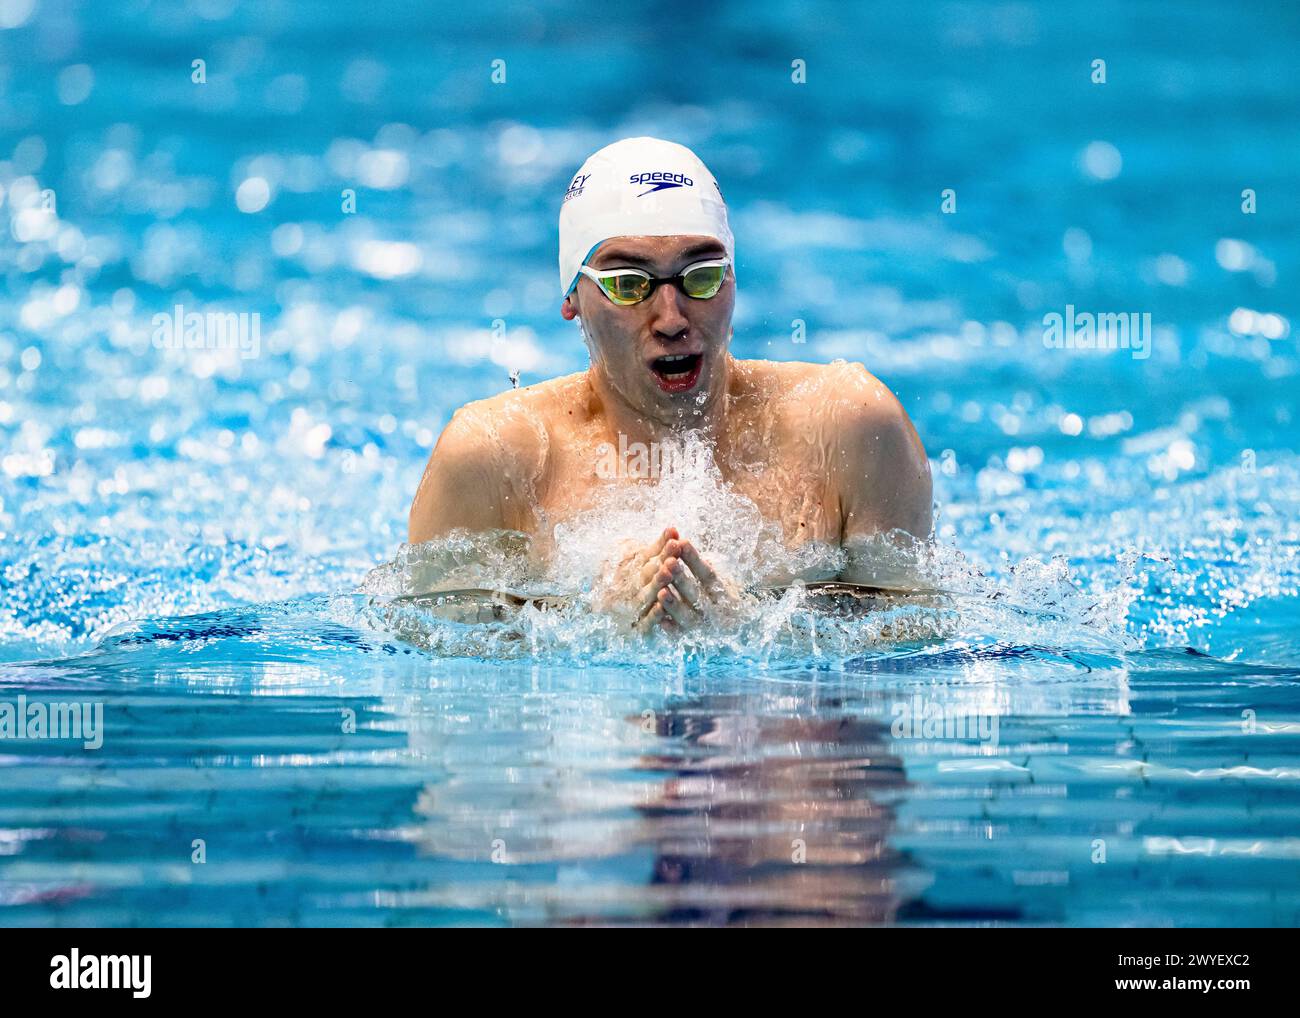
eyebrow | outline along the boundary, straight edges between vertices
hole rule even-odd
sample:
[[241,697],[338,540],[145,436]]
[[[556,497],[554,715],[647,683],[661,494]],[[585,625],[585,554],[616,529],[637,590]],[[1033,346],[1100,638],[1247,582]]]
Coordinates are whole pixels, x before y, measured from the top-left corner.
[[[617,264],[626,264],[631,263],[649,268],[653,268],[653,260],[635,254],[629,253],[615,247],[600,252],[598,258],[602,263],[601,267],[609,268]],[[715,241],[706,241],[689,247],[678,255],[678,259],[683,262],[704,255],[723,257],[725,252],[721,244]]]

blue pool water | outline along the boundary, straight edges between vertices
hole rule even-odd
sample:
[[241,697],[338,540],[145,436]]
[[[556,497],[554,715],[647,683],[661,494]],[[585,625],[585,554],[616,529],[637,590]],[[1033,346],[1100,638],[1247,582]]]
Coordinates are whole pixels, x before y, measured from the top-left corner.
[[[48,740],[0,740],[0,923],[49,925],[763,923],[1294,925],[1300,920],[1300,308],[1300,23],[1289,6],[1108,3],[621,5],[617,19],[566,6],[293,3],[0,1],[0,703],[102,703],[103,746]],[[458,404],[585,366],[577,331],[557,315],[554,222],[568,176],[596,146],[639,133],[691,144],[719,178],[732,210],[740,271],[734,347],[739,356],[862,360],[903,400],[934,461],[938,566],[952,597],[938,610],[903,605],[858,621],[819,617],[793,595],[732,632],[683,648],[618,642],[585,617],[537,612],[473,627],[398,602],[406,512],[432,442]],[[1152,314],[1150,357],[1046,348],[1042,319],[1064,309]],[[155,347],[153,318],[176,307],[261,316],[257,353]],[[908,723],[929,716],[973,722],[963,730]]]

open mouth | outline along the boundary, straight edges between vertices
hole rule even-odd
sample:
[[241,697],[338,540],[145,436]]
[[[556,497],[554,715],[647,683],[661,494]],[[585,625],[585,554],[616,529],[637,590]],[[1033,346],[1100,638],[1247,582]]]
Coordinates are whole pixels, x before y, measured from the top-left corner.
[[657,358],[651,362],[650,367],[661,389],[668,392],[680,392],[689,390],[695,385],[699,377],[703,362],[703,354],[681,354]]

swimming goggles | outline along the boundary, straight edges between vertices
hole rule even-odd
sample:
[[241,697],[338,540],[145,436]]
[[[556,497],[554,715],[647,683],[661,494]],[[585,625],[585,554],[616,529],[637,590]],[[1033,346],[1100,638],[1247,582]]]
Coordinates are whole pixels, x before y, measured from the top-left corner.
[[611,302],[617,305],[626,306],[637,304],[651,296],[657,287],[665,283],[674,283],[686,296],[696,299],[710,299],[719,292],[725,280],[730,259],[722,258],[694,263],[677,275],[668,277],[654,277],[641,270],[629,267],[596,270],[583,264],[578,271],[594,281]]

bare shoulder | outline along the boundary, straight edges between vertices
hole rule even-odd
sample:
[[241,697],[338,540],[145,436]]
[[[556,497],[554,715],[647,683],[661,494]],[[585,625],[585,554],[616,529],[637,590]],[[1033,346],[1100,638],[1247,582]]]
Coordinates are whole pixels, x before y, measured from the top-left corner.
[[871,533],[899,528],[924,538],[931,526],[931,479],[927,454],[911,420],[898,398],[860,363],[837,361],[827,364],[796,362],[748,362],[776,400],[784,427],[821,436],[831,475],[829,479],[838,493],[845,521],[845,533]]
[[826,409],[835,444],[832,450],[837,471],[841,504],[846,514],[845,537],[901,530],[923,539],[929,536],[932,524],[932,482],[926,449],[904,407],[886,385],[859,364],[841,362],[830,366],[824,382]]
[[907,416],[901,405],[890,389],[860,363],[838,360],[826,364],[800,364],[805,370],[803,383],[807,395],[814,395],[821,400],[824,412],[834,414],[857,422],[872,421],[883,424],[892,421],[907,420]]
[[517,389],[511,389],[491,397],[467,403],[454,413],[439,442],[449,438],[458,446],[468,445],[475,451],[494,452],[521,466],[532,464],[546,453],[553,424],[585,391],[585,373],[580,372]]
[[871,426],[912,425],[902,406],[886,385],[873,375],[860,363],[837,360],[828,364],[792,361],[786,362],[751,360],[737,362],[744,372],[749,390],[766,401],[794,427],[813,423],[848,427],[853,430]]
[[526,523],[518,515],[526,500],[517,496],[534,486],[545,470],[551,442],[552,424],[571,401],[579,398],[584,376],[580,372],[466,404],[456,411],[443,430],[430,457],[412,505],[408,525],[408,539],[414,544],[458,528],[481,530],[500,528],[519,529]]

